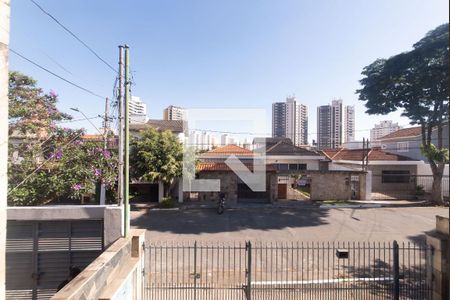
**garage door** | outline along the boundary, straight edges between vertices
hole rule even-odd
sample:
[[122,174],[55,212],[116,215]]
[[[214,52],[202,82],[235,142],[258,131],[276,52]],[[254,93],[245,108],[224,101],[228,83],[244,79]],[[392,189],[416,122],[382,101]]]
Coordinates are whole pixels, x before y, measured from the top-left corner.
[[44,221],[40,222],[24,221],[8,221],[7,226],[6,261],[6,299],[48,299],[53,296],[61,282],[68,278],[70,267],[77,267],[82,270],[96,258],[103,251],[103,220],[84,220],[82,221]]
[[238,186],[238,202],[255,203],[269,203],[270,201],[269,193],[267,192],[256,192],[250,189],[247,185],[243,183],[239,183]]

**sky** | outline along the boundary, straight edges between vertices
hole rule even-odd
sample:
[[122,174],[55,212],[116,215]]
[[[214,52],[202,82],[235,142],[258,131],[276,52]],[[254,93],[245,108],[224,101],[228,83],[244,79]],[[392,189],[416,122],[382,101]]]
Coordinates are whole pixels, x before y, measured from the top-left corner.
[[[316,106],[328,104],[335,98],[342,98],[345,105],[356,105],[356,140],[370,136],[370,130],[377,121],[391,119],[406,127],[409,122],[397,112],[384,116],[368,116],[357,94],[362,69],[378,58],[386,58],[409,49],[429,31],[449,20],[449,3],[445,0],[376,0],[372,1],[350,0],[341,1],[285,0],[226,0],[178,0],[138,1],[74,0],[70,1],[48,0],[34,0],[78,36],[111,65],[116,67],[118,62],[118,45],[128,44],[130,48],[130,66],[133,78],[132,94],[140,97],[147,105],[147,113],[150,118],[162,118],[162,110],[170,104],[190,108],[249,108],[266,109],[266,132],[271,133],[271,104],[292,95],[309,108],[309,142],[316,138]],[[112,98],[116,74],[28,0],[12,0],[11,8],[10,48],[69,80],[102,96]],[[69,109],[74,106],[90,117],[104,113],[104,100],[71,86],[10,53],[10,68],[32,76],[45,91],[55,90],[59,96],[59,109],[72,114],[75,119],[82,119],[81,115]],[[69,127],[85,127],[89,133],[95,133],[95,128],[86,121],[63,124]],[[229,131],[246,131],[246,128],[228,123]],[[100,128],[101,118],[91,120]],[[215,130],[213,121],[208,129]]]

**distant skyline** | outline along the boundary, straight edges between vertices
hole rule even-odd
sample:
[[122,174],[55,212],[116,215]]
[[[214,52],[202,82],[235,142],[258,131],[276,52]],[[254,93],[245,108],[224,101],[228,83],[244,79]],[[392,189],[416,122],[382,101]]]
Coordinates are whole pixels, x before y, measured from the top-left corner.
[[[128,3],[109,1],[79,1],[35,0],[84,40],[110,64],[117,67],[119,44],[127,43],[130,47],[131,68],[133,76],[132,94],[140,97],[146,103],[149,118],[162,119],[164,108],[171,104],[187,108],[264,108],[267,112],[268,132],[271,133],[271,103],[282,101],[288,96],[295,95],[299,102],[308,106],[309,116],[309,142],[316,138],[316,107],[330,103],[333,98],[342,98],[346,105],[355,105],[356,141],[370,136],[370,129],[380,120],[392,120],[403,126],[408,125],[408,119],[401,117],[399,112],[384,116],[366,116],[363,102],[357,100],[355,92],[359,87],[362,68],[378,58],[385,58],[408,50],[429,31],[441,24],[449,21],[449,2],[442,0],[422,1],[418,0],[374,1],[236,1],[135,1]],[[115,74],[46,16],[29,1],[11,1],[11,48],[63,76],[101,95],[112,97]],[[59,109],[74,114],[68,108],[76,106],[88,116],[103,114],[104,105],[103,101],[66,84],[10,53],[10,68],[32,76],[45,91],[54,90],[60,95]],[[96,132],[88,122],[67,123],[84,127],[90,132]],[[101,126],[101,119],[94,119],[97,125]],[[237,130],[230,125],[229,131]]]

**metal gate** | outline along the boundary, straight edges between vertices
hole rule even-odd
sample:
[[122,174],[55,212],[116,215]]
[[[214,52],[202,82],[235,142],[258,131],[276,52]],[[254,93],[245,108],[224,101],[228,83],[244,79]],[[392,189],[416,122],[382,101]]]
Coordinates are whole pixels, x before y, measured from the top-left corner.
[[371,299],[431,299],[430,278],[427,260],[431,259],[432,251],[425,246],[411,243],[394,243],[385,243],[350,242],[346,243],[234,243],[230,244],[214,243],[175,244],[159,243],[146,246],[146,264],[145,293],[146,299]]
[[84,220],[82,221],[8,221],[7,226],[6,257],[6,299],[48,299],[55,294],[59,284],[69,277],[70,267],[77,267],[82,269],[92,262],[103,250],[103,220]]

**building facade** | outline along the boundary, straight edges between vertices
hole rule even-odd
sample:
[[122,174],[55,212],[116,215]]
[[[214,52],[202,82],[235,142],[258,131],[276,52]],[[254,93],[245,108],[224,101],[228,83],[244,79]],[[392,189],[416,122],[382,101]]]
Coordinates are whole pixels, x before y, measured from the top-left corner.
[[287,97],[286,102],[278,102],[272,104],[272,137],[282,137],[289,138],[296,145],[306,145],[308,142],[308,115],[307,108],[305,105],[298,103],[295,97]]
[[[420,127],[413,127],[409,128],[404,128],[379,138],[379,142],[381,149],[387,152],[404,156],[416,160],[422,160],[428,163],[428,159],[423,155],[421,150],[422,140],[422,135]],[[449,128],[448,123],[443,125],[442,142],[442,147],[449,149]],[[437,130],[438,129],[434,128],[431,135],[431,141],[434,145],[438,145]]]
[[395,123],[391,120],[387,120],[383,121],[380,121],[377,125],[376,123],[374,127],[371,131],[370,138],[372,142],[380,141],[379,140],[380,138],[389,134],[397,131],[402,128],[397,124],[399,123]]
[[177,106],[169,105],[163,112],[163,119],[166,120],[185,120],[185,109]]
[[355,141],[355,107],[353,106],[345,106],[344,109],[344,121],[345,119],[344,126],[344,143],[350,143]]
[[317,141],[319,149],[338,148],[344,143],[354,141],[355,137],[355,111],[354,106],[344,106],[342,99],[337,99],[332,101],[331,105],[325,105],[317,107]]
[[148,119],[147,120],[147,115],[146,104],[140,99],[141,98],[136,96],[132,96],[130,100],[129,105],[130,122],[133,123],[146,123]]

